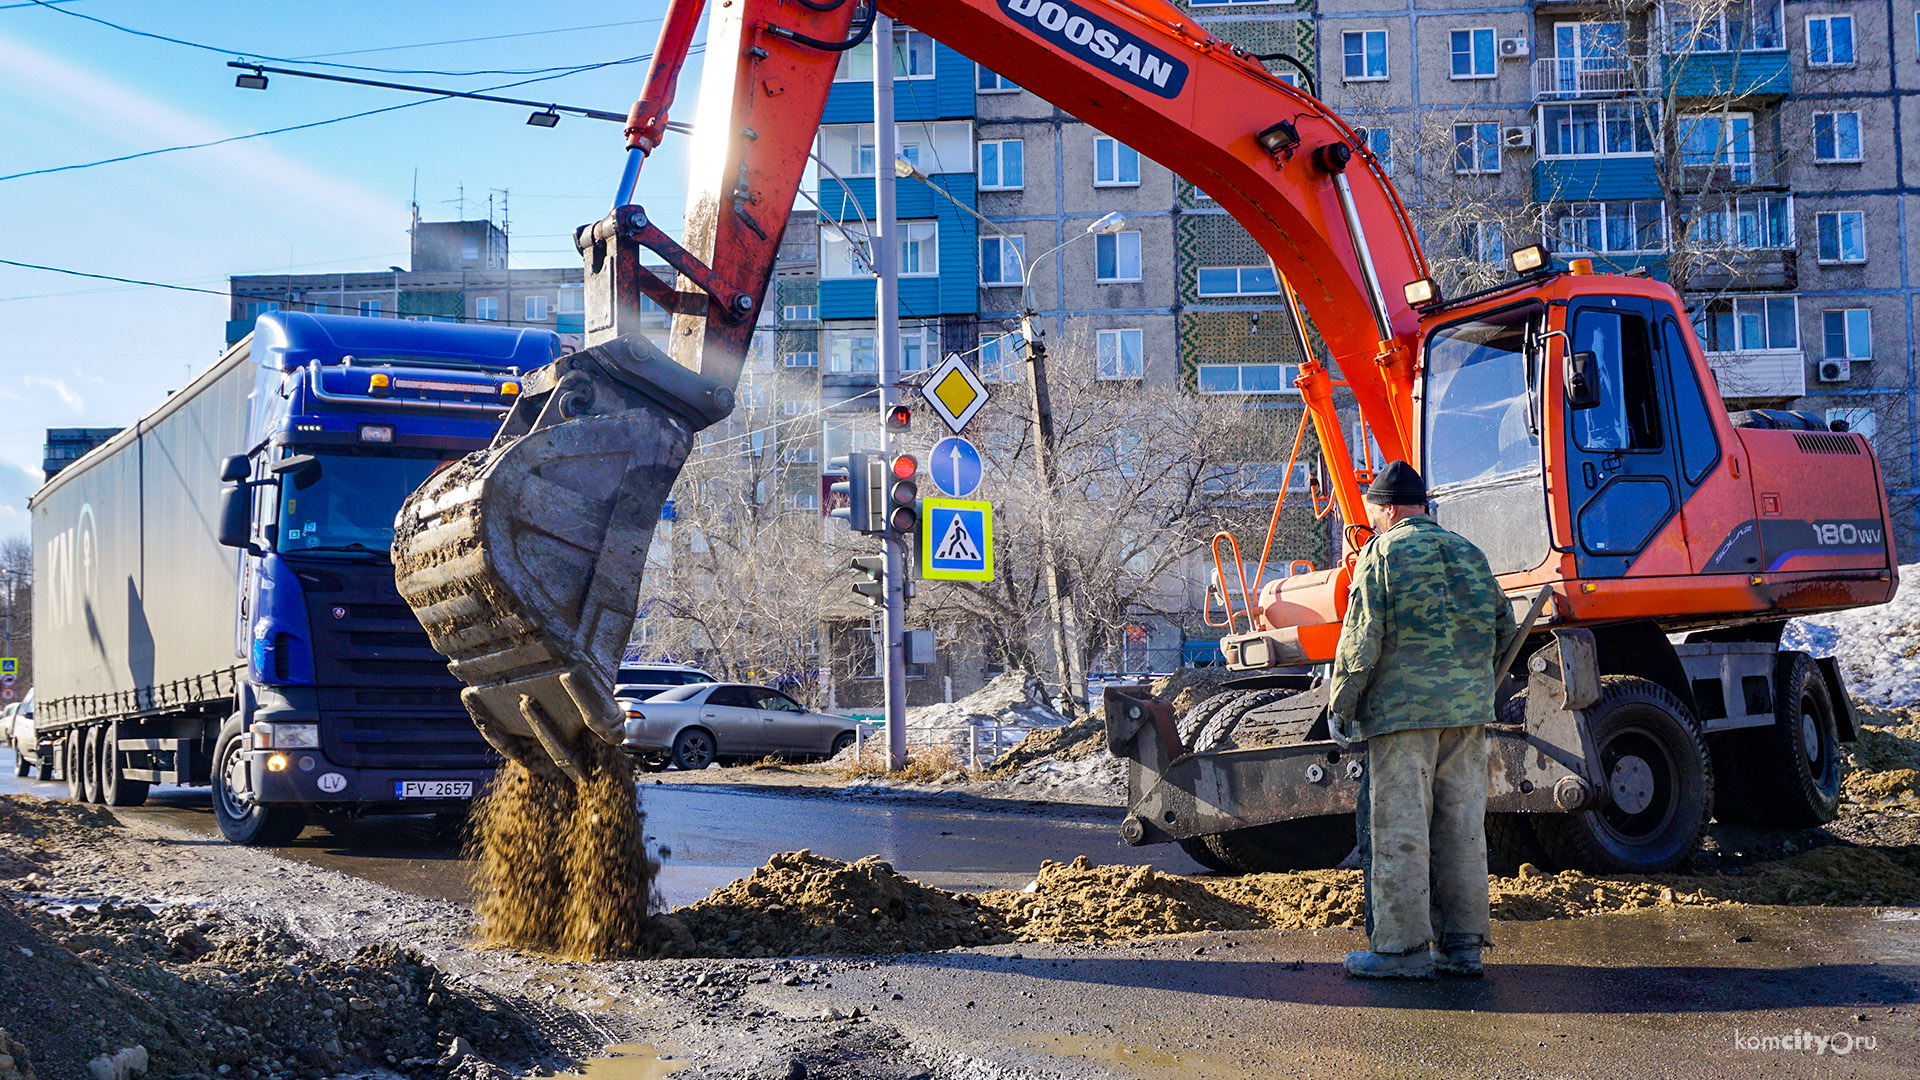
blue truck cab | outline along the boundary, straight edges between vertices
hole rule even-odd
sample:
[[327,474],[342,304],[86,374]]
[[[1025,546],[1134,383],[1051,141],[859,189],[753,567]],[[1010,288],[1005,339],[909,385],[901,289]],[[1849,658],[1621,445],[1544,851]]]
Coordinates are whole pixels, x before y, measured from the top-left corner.
[[225,459],[222,479],[234,484],[229,501],[244,504],[223,517],[223,543],[243,543],[233,627],[236,656],[244,658],[235,720],[222,735],[210,761],[216,814],[229,838],[251,843],[297,831],[309,807],[357,813],[434,811],[461,807],[482,789],[499,760],[465,713],[457,681],[396,589],[389,551],[400,504],[432,473],[489,444],[520,387],[520,376],[557,358],[560,339],[550,331],[281,312],[262,314],[252,335],[253,374],[245,452]]

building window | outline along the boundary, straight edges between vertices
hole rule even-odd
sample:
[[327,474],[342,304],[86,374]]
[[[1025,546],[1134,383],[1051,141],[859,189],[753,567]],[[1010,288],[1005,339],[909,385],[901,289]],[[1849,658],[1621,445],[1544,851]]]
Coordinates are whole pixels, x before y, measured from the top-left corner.
[[1730,199],[1720,205],[1696,207],[1688,224],[1689,241],[1693,246],[1703,249],[1765,250],[1791,249],[1796,246],[1793,231],[1792,196],[1753,196]]
[[1196,388],[1200,394],[1297,394],[1298,365],[1275,363],[1203,363],[1196,366]]
[[982,141],[979,145],[979,177],[981,190],[1018,190],[1024,187],[1023,160],[1023,141],[1018,139]]
[[1864,231],[1864,212],[1848,211],[1823,212],[1816,215],[1818,242],[1818,261],[1822,263],[1861,263],[1867,259]]
[[1494,28],[1475,28],[1451,30],[1451,78],[1456,79],[1490,79],[1497,75],[1497,52]]
[[1780,50],[1785,48],[1781,0],[1680,0],[1665,6],[1669,51],[1676,53]]
[[1113,234],[1103,234],[1096,237],[1096,281],[1104,283],[1140,281],[1141,274],[1140,232],[1121,232]]
[[533,322],[545,321],[547,317],[548,299],[545,295],[533,295],[525,298],[525,317],[527,321]]
[[1817,112],[1813,114],[1816,158],[1820,162],[1858,162],[1862,160],[1859,133],[1859,112]]
[[479,257],[479,243],[477,237],[468,236],[462,238],[462,260],[469,262],[477,261]]
[[1384,171],[1392,173],[1392,130],[1384,127],[1359,127],[1354,129],[1356,135],[1379,162]]
[[[1296,460],[1291,477],[1287,475],[1287,462],[1244,462],[1216,466],[1201,482],[1202,492],[1216,495],[1239,494],[1278,494],[1282,488],[1282,479],[1286,478],[1285,489],[1291,492],[1303,492],[1309,490],[1310,472],[1306,462]],[[1248,563],[1250,581],[1255,563]]]
[[1542,141],[1541,154],[1545,157],[1588,157],[1650,154],[1654,152],[1653,107],[1643,102],[1614,102],[1608,103],[1542,106],[1540,112]]
[[845,279],[867,277],[873,275],[866,261],[866,236],[858,222],[850,222],[837,226],[830,223],[821,225],[819,236],[819,256],[820,276],[824,279]]
[[1378,30],[1347,31],[1342,34],[1344,80],[1349,81],[1383,80],[1387,78],[1387,32],[1383,29]]
[[987,286],[1020,286],[1023,282],[1024,237],[985,236],[980,239],[980,260],[981,284]]
[[817,463],[819,459],[818,448],[814,446],[802,446],[787,450],[783,455],[784,460],[791,464],[806,464]]
[[358,304],[358,314],[363,317],[379,317],[381,313],[381,300],[360,300]]
[[1547,210],[1547,235],[1552,237],[1555,250],[1570,254],[1628,254],[1658,252],[1665,249],[1664,208],[1660,200],[1639,200],[1571,203],[1550,205]]
[[576,315],[584,313],[584,285],[560,285],[557,296],[556,313],[562,315]]
[[475,302],[475,319],[483,321],[497,321],[499,317],[499,301],[497,297],[478,297]]
[[1143,331],[1139,329],[1114,329],[1097,331],[1097,378],[1104,380],[1137,380],[1143,378]]
[[1841,407],[1827,409],[1826,414],[1829,428],[1833,430],[1841,430],[1862,435],[1872,445],[1877,434],[1877,416],[1872,408],[1853,408]]
[[1095,187],[1138,186],[1140,182],[1139,157],[1138,152],[1111,137],[1096,137],[1094,141],[1094,183]]
[[306,309],[311,313],[324,315],[328,313],[329,309],[329,305],[327,301],[321,300],[316,300],[307,302]]
[[1013,82],[982,65],[977,65],[976,91],[984,93],[999,93],[1016,92],[1021,88]]
[[1846,14],[1810,16],[1806,19],[1808,66],[1850,66],[1855,63],[1853,27],[1853,16]]
[[789,417],[795,417],[800,416],[808,412],[808,402],[799,400],[787,400],[782,402],[782,415]]
[[1495,264],[1504,262],[1506,255],[1503,228],[1499,222],[1481,220],[1468,222],[1463,225],[1461,235],[1461,253],[1466,258],[1480,263]]
[[788,502],[791,510],[806,512],[818,512],[820,508],[820,497],[818,493],[807,493],[790,496]]
[[276,301],[258,301],[248,303],[245,307],[246,317],[257,319],[260,315],[268,312],[280,310],[280,303]]
[[900,366],[902,371],[909,372],[924,370],[932,366],[932,361],[939,357],[939,325],[935,323],[924,323],[919,325],[905,324],[901,325]]
[[979,374],[985,382],[1012,382],[1018,377],[1017,361],[1020,350],[1020,339],[1017,333],[1010,332],[999,334],[982,334],[977,353]]
[[1725,169],[1733,181],[1744,182],[1753,179],[1754,145],[1751,115],[1742,112],[1680,117],[1679,128],[1682,166],[1688,169]]
[[1199,267],[1196,276],[1197,295],[1205,297],[1221,297],[1275,295],[1279,293],[1277,274],[1271,265],[1240,267]]
[[[934,43],[927,35],[907,28],[895,28],[893,45],[893,78],[898,79],[927,79],[934,75]],[[872,81],[874,73],[874,41],[870,38],[859,46],[841,53],[834,77],[834,81]]]
[[825,333],[829,358],[829,371],[837,374],[872,373],[877,371],[877,354],[875,342],[875,331],[872,327],[830,328]]
[[1871,310],[1863,308],[1827,310],[1823,312],[1823,356],[1828,359],[1844,359],[1852,361],[1871,360]]
[[926,221],[904,221],[897,224],[900,233],[899,276],[933,276],[938,274],[938,222]]
[[1703,350],[1713,353],[1729,353],[1798,350],[1797,297],[1721,297],[1708,300],[1690,311]]
[[818,353],[811,351],[793,352],[785,354],[783,358],[783,365],[788,368],[818,368]]
[[817,305],[786,305],[781,308],[781,322],[809,322],[816,321],[818,317]]
[[1497,121],[1453,124],[1454,150],[1454,171],[1458,174],[1488,174],[1501,172],[1501,129]]

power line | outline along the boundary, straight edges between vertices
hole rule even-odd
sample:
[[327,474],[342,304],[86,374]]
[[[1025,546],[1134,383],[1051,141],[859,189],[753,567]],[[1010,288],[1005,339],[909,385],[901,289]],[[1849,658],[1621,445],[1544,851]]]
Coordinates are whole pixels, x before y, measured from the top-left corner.
[[[138,29],[56,5],[52,0],[32,0],[33,5],[137,37],[160,41],[198,50],[230,56],[250,57],[272,62],[302,62],[293,58],[270,55],[249,50],[228,48]],[[463,71],[439,69],[395,69],[382,67],[347,64],[316,60],[312,62],[321,66],[390,74],[431,75],[462,77],[485,75],[520,75],[583,70],[600,65],[574,65],[521,69],[476,69]]]
[[[425,91],[437,95],[424,99],[266,131],[248,133],[205,142],[166,147],[98,160],[0,175],[0,182],[108,165],[178,151],[207,148],[245,140],[315,128],[401,110],[448,99],[456,94],[440,91]],[[499,90],[567,77],[588,70],[626,64],[651,59],[651,54],[639,57],[605,62],[589,67],[487,87],[484,90]]]

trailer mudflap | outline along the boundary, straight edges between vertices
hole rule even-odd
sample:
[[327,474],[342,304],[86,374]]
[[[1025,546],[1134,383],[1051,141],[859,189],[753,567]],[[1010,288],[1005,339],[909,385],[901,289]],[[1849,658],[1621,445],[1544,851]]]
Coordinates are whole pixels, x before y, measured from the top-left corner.
[[[1132,845],[1163,843],[1281,821],[1353,812],[1366,771],[1365,743],[1344,747],[1329,740],[1189,754],[1179,742],[1171,704],[1148,697],[1144,687],[1108,687],[1104,700],[1109,749],[1129,763],[1129,812],[1122,825],[1122,837]],[[1582,710],[1599,698],[1599,684],[1592,635],[1585,630],[1561,630],[1530,659],[1524,723],[1487,725],[1489,760],[1488,812],[1564,813],[1591,808],[1602,795],[1598,756]]]

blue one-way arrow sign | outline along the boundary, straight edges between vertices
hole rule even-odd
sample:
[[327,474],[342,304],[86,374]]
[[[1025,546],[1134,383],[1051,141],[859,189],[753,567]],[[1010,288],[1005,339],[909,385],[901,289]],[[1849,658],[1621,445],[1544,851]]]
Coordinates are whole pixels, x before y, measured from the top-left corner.
[[935,445],[928,467],[937,488],[949,498],[963,499],[972,494],[979,486],[983,474],[982,460],[978,449],[967,439],[956,436],[942,439]]

